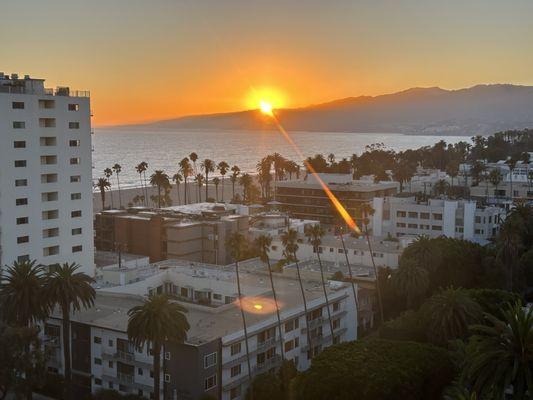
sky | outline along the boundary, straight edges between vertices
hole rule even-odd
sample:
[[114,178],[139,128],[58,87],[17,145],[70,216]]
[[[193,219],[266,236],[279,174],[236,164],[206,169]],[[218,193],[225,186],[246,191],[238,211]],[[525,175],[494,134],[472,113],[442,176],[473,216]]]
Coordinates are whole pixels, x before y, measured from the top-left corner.
[[272,103],[274,107],[299,107],[351,96],[385,94],[410,88],[435,86],[454,89],[485,83],[508,83],[533,85],[533,0],[451,0],[443,1],[421,0],[328,0],[190,0],[1,0],[1,30],[0,71],[45,78],[49,86],[62,85],[90,91],[95,126],[133,123],[171,118],[184,115],[223,112],[254,108],[262,97]]

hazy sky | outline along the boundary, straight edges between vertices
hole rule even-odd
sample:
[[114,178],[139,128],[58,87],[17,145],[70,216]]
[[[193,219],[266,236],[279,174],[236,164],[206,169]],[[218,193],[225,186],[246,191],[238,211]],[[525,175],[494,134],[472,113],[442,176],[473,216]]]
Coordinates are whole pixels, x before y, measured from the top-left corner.
[[533,84],[533,0],[390,1],[218,0],[207,1],[141,0],[0,0],[0,71],[15,72],[46,78],[50,86],[58,84],[91,91],[95,125],[112,124],[168,118],[185,114],[228,111],[249,108],[251,87],[284,106],[300,106],[349,96],[382,94],[417,86],[440,86],[444,88],[458,88],[483,83]]

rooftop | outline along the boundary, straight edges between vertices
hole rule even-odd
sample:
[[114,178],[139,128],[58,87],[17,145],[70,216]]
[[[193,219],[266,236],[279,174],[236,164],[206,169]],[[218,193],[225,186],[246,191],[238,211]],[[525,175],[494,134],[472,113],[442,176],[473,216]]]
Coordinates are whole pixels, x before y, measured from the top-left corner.
[[[395,189],[399,186],[397,182],[381,182],[377,183],[369,181],[357,180],[344,183],[326,182],[332,191],[348,191],[367,192],[371,192],[389,189]],[[306,179],[308,180],[280,181],[275,184],[279,188],[291,188],[314,189],[322,190],[321,184],[314,180]]]
[[31,78],[29,75],[24,75],[24,78],[19,78],[18,74],[14,73],[10,75],[7,75],[0,71],[0,93],[21,94],[57,96],[84,97],[90,97],[90,91],[72,90],[68,87],[46,88],[44,86],[44,79]]

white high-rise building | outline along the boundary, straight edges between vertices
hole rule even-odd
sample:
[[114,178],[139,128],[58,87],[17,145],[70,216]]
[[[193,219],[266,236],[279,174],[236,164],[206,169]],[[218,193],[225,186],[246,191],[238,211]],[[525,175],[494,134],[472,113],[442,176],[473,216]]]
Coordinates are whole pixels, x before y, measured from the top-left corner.
[[93,229],[92,216],[92,179],[90,105],[89,92],[72,91],[65,87],[50,89],[44,87],[44,80],[26,76],[22,79],[15,74],[8,76],[0,72],[0,265],[10,264],[14,261],[29,259],[45,265],[68,262],[80,263],[84,272],[92,276],[94,272]]

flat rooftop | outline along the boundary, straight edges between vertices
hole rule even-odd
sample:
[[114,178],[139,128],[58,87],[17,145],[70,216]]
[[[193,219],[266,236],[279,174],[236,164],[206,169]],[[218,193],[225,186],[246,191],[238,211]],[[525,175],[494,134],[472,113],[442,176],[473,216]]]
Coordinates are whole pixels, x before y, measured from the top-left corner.
[[[117,252],[104,251],[96,250],[95,253],[95,263],[97,267],[103,267],[118,264],[119,257]],[[126,262],[136,260],[148,259],[148,257],[146,256],[127,253],[122,252],[121,255],[122,262]]]
[[[398,189],[398,182],[382,182],[376,183],[368,181],[351,181],[347,183],[328,183],[328,187],[333,191],[346,191],[367,192],[371,192],[389,189]],[[315,181],[305,180],[296,180],[292,181],[278,181],[275,185],[279,188],[311,189],[315,189],[322,190],[322,186]]]
[[[95,305],[89,310],[73,314],[71,320],[101,327],[125,332],[127,328],[128,310],[137,305],[142,304],[143,298],[139,284],[145,284],[157,282],[172,282],[178,285],[187,284],[196,287],[230,290],[236,297],[236,278],[233,266],[220,267],[191,265],[175,260],[166,260],[162,266],[167,269],[143,281],[128,285],[97,290]],[[232,334],[239,333],[242,329],[242,321],[237,301],[216,307],[203,306],[195,303],[176,301],[188,309],[187,318],[191,327],[188,333],[187,344],[199,344]],[[241,282],[246,319],[252,335],[255,329],[276,323],[275,307],[266,268],[253,268],[249,266],[241,266]],[[274,281],[282,314],[300,311],[303,305],[296,278],[296,270],[289,269],[275,274]],[[302,274],[307,301],[309,308],[324,302],[319,273],[311,270],[304,270]],[[344,292],[338,290],[348,286],[343,282],[339,287],[328,287],[328,292],[333,298],[343,296]],[[260,310],[253,307],[257,304],[262,305]]]

